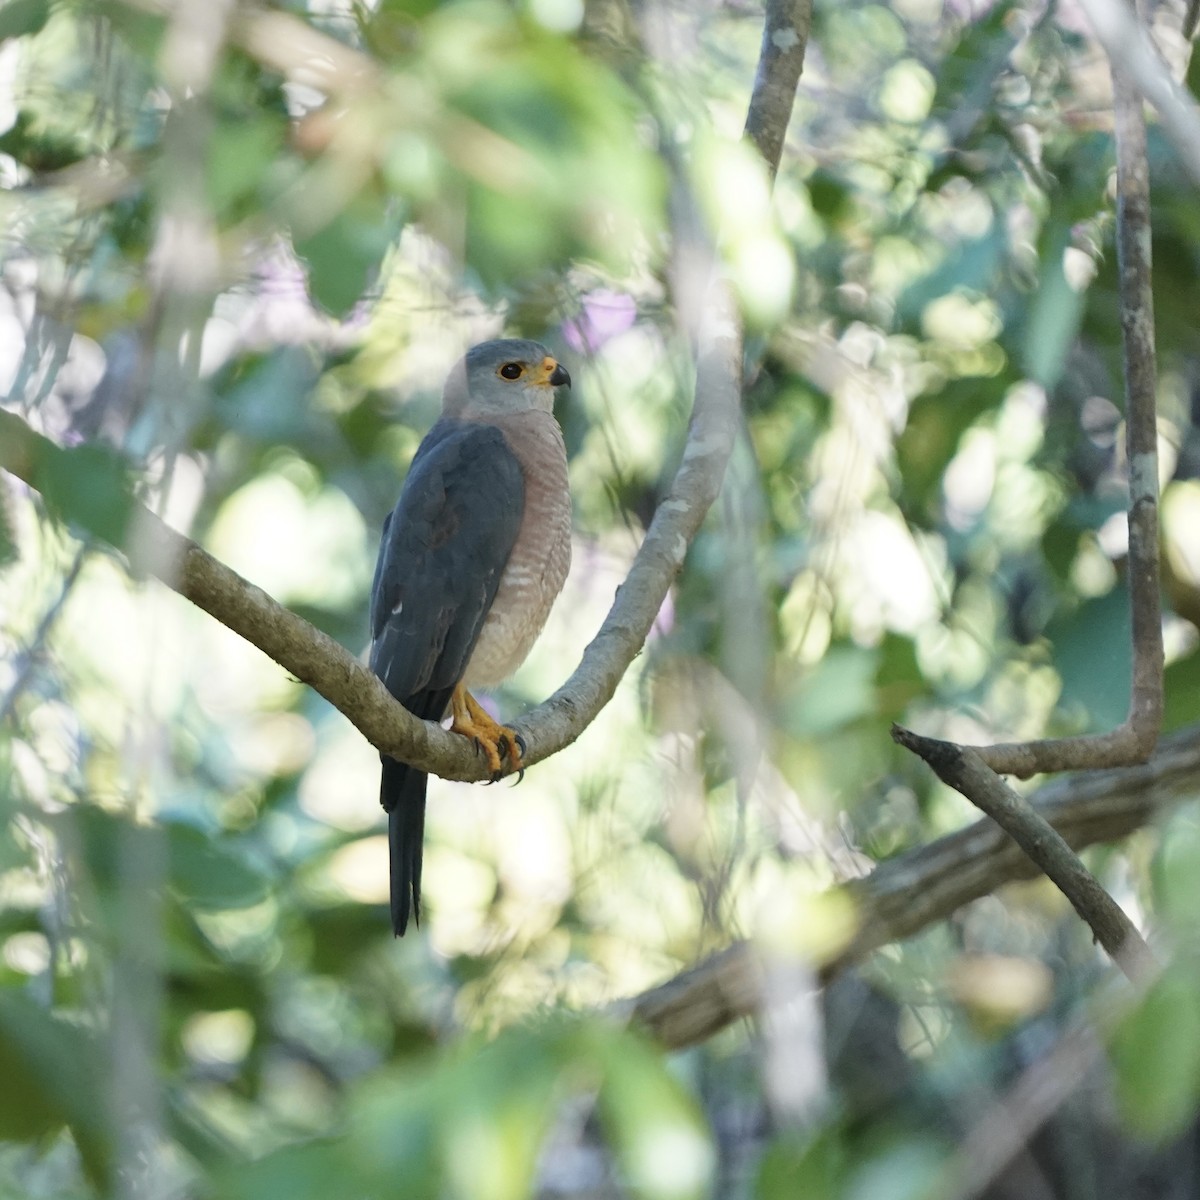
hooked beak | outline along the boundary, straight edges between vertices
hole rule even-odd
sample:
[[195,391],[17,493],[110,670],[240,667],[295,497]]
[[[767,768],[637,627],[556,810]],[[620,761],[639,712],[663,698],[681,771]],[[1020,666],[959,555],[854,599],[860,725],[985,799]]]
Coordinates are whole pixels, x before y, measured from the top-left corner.
[[543,382],[555,387],[564,385],[571,386],[571,376],[565,367],[548,355],[541,364],[541,370],[544,376]]

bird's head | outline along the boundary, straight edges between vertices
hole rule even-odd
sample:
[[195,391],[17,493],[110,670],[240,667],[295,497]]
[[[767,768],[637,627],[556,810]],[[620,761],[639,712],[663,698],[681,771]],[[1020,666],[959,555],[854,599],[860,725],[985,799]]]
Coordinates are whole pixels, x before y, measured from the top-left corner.
[[472,348],[453,368],[446,382],[443,398],[443,410],[446,416],[467,417],[515,413],[536,409],[548,412],[552,411],[556,387],[572,383],[568,371],[538,342],[516,339],[503,339],[483,343]]

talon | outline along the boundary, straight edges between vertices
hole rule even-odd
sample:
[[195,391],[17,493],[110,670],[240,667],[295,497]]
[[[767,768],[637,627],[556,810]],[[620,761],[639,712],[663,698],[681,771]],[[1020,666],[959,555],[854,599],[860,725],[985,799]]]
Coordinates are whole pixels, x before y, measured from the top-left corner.
[[516,777],[512,785],[515,786],[524,780],[525,768],[523,767],[518,768]]
[[520,768],[520,761],[524,748],[524,739],[515,731],[496,722],[460,683],[451,696],[451,708],[453,716],[452,731],[471,738],[478,750],[482,750],[487,758],[492,783],[504,776],[504,760],[509,760],[510,767]]

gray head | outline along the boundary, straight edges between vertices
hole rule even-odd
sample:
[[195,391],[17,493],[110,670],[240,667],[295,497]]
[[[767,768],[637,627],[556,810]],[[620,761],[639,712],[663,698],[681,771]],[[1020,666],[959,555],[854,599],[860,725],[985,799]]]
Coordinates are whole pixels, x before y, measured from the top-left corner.
[[570,376],[544,346],[538,342],[518,339],[502,339],[483,343],[474,347],[457,363],[448,376],[443,395],[443,413],[448,416],[475,416],[513,413],[537,409],[548,412],[552,411],[556,387],[570,384]]

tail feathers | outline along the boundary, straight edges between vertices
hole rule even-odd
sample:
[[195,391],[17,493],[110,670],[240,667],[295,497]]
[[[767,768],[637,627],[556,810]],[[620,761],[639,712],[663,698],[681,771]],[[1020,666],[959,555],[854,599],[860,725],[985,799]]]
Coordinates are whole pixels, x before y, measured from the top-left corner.
[[418,927],[420,919],[420,894],[427,774],[383,756],[380,799],[382,807],[389,813],[389,833],[392,925],[395,936],[404,937],[411,912]]

